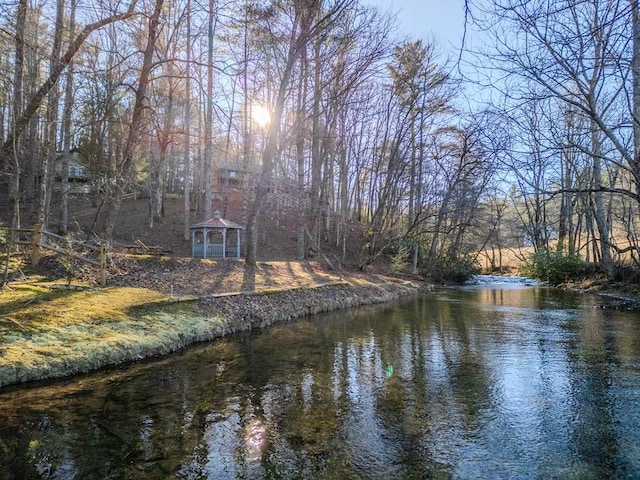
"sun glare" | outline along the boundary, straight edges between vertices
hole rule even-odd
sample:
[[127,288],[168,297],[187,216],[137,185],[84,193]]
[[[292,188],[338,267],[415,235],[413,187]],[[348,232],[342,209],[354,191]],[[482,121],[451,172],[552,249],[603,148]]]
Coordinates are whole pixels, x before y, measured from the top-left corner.
[[271,119],[271,115],[269,110],[263,106],[259,105],[253,107],[252,112],[252,117],[255,122],[261,127],[263,127],[269,124]]

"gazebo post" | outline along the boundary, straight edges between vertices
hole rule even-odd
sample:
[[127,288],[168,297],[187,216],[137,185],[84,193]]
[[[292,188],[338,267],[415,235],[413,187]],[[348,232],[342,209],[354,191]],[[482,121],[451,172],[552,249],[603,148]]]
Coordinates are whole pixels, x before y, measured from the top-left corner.
[[222,257],[223,259],[226,258],[226,233],[227,229],[223,227],[222,232]]
[[240,259],[240,230],[238,229],[236,229],[236,234],[237,238],[236,245],[236,249],[237,253],[236,254],[236,258]]

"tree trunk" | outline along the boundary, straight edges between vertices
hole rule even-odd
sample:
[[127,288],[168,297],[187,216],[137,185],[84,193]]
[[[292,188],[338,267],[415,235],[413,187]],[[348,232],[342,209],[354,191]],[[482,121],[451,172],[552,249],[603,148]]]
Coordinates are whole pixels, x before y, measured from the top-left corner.
[[13,87],[13,120],[4,145],[0,154],[0,164],[7,175],[9,182],[8,209],[11,216],[11,228],[20,228],[20,207],[19,203],[20,181],[20,150],[17,133],[19,114],[22,110],[23,94],[24,48],[24,40],[27,6],[27,0],[20,0],[17,8],[16,21],[15,50]]
[[[74,64],[72,60],[68,65],[65,93],[65,98],[62,122],[63,124],[63,150],[61,170],[60,205],[60,230],[65,233],[68,229],[68,213],[69,185],[68,181],[69,175],[69,166],[71,154],[72,135],[71,130],[71,120],[74,96],[73,93],[74,69]],[[75,17],[77,0],[71,0],[71,8],[69,18],[69,38],[71,42],[75,34]]]
[[147,100],[146,95],[153,63],[153,55],[157,38],[160,16],[164,0],[156,0],[154,11],[149,20],[149,33],[144,55],[143,62],[135,98],[135,102],[132,114],[129,132],[124,149],[122,162],[117,175],[117,183],[114,190],[108,199],[103,228],[105,238],[112,238],[116,220],[121,206],[124,185],[126,181],[130,181],[134,159],[135,148],[138,143],[143,125],[145,104]]
[[[302,102],[299,102],[299,108],[297,113],[296,144],[297,174],[297,180],[298,200],[296,246],[296,260],[303,260],[306,255],[305,241],[306,225],[306,212],[307,204],[305,196],[304,167],[304,112],[302,106]],[[300,96],[304,99],[304,93]]]
[[296,260],[303,260],[306,255],[306,222],[308,203],[306,198],[305,179],[305,125],[306,121],[305,104],[308,91],[308,83],[305,79],[307,78],[309,65],[308,60],[307,49],[306,48],[301,51],[301,69],[297,105],[295,134],[296,154],[298,207],[297,212],[296,253]]
[[[58,115],[59,91],[57,81],[48,92],[47,113],[46,119],[47,123],[46,128],[47,133],[46,150],[41,167],[41,177],[39,201],[39,206],[37,218],[37,223],[41,225],[43,229],[46,229],[49,222],[50,203],[57,152]],[[57,0],[57,9],[55,29],[50,61],[50,71],[54,70],[59,57],[62,41],[62,36],[64,12],[64,0]]]
[[185,116],[184,155],[183,160],[184,164],[183,195],[183,236],[184,240],[190,240],[190,188],[191,166],[190,145],[191,141],[190,137],[191,123],[191,72],[190,68],[191,58],[191,0],[188,0],[186,10],[187,36],[185,74]]
[[207,82],[206,105],[206,113],[204,133],[205,139],[204,166],[203,177],[205,193],[204,206],[204,211],[205,219],[212,218],[213,186],[213,133],[212,131],[213,119],[213,51],[215,18],[214,13],[214,0],[209,0],[209,9],[210,7],[208,27]]
[[636,193],[640,198],[640,5],[638,0],[631,0],[632,30],[633,30],[632,39],[633,44],[632,53],[632,77],[633,81],[632,100],[633,140],[633,157],[632,172],[634,176]]
[[601,160],[602,156],[601,149],[601,144],[599,136],[600,131],[593,121],[591,127],[592,147],[593,151],[592,155],[593,163],[593,175],[595,218],[597,228],[600,239],[600,256],[601,266],[606,274],[608,279],[612,279],[614,274],[613,262],[611,254],[611,242],[609,226],[605,208],[602,187],[602,181]]
[[312,222],[312,242],[318,249],[320,246],[320,227],[322,206],[321,191],[321,177],[323,161],[321,153],[321,139],[323,136],[323,127],[320,122],[320,103],[322,98],[321,71],[320,40],[316,40],[314,47],[314,83],[312,113],[312,132],[311,155],[311,186],[309,199]]
[[247,250],[245,260],[248,265],[257,265],[257,243],[258,237],[257,226],[270,189],[275,156],[277,152],[277,144],[287,91],[292,74],[293,68],[304,45],[299,44],[301,38],[297,35],[298,17],[296,14],[292,28],[287,59],[280,81],[273,117],[270,124],[267,139],[262,158],[262,171],[256,187],[255,199],[248,212],[247,223]]

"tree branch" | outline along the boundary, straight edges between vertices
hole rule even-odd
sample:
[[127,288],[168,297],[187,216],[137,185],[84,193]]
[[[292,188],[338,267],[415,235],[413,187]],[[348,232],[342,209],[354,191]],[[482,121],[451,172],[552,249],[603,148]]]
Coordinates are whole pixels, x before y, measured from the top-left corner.
[[34,94],[21,114],[17,116],[13,126],[0,150],[0,159],[12,154],[14,142],[17,140],[24,130],[32,117],[40,107],[45,97],[57,82],[59,78],[90,34],[95,31],[107,25],[118,21],[125,20],[135,15],[134,11],[138,0],[132,0],[126,12],[117,13],[108,17],[88,25],[80,32],[64,54],[58,61],[46,80]]

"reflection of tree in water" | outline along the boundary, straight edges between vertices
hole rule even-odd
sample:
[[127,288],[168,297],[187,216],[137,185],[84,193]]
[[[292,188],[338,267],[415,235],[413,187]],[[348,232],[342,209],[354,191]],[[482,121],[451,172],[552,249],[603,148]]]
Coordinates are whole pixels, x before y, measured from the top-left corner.
[[421,321],[412,321],[407,324],[407,318],[420,319],[419,309],[420,303],[407,303],[406,310],[394,310],[386,317],[389,327],[379,338],[381,362],[384,367],[384,377],[379,386],[375,404],[376,412],[386,428],[385,436],[398,446],[398,453],[407,475],[411,472],[431,472],[433,462],[425,445],[425,440],[429,434],[430,401],[425,383],[426,359],[427,352],[419,337],[424,325]]
[[[315,478],[321,476],[320,472],[330,463],[335,472],[340,472],[341,458],[344,451],[340,442],[339,431],[341,424],[340,404],[335,401],[331,378],[334,360],[326,354],[335,341],[325,330],[312,322],[297,322],[293,324],[270,327],[271,336],[251,336],[243,347],[252,368],[247,369],[248,375],[244,380],[256,392],[261,392],[256,401],[260,406],[264,421],[266,441],[261,452],[261,467],[265,475],[275,475],[278,479],[293,476],[300,478]],[[276,349],[273,342],[275,336],[278,340]]]
[[[603,477],[625,471],[625,455],[634,455],[636,432],[620,438],[620,423],[631,414],[613,411],[621,402],[633,412],[615,384],[620,375],[616,365],[620,352],[637,362],[633,329],[623,335],[601,318],[602,311],[594,309],[586,316],[543,308],[557,303],[555,297],[540,303],[541,310],[519,307],[539,300],[525,295],[517,301],[504,294],[504,308],[491,308],[494,297],[477,300],[474,292],[421,296],[393,305],[270,327],[267,332],[244,335],[198,347],[172,357],[38,389],[14,397],[0,395],[0,478],[41,478],[44,471],[76,478],[348,478],[369,473],[388,478],[445,478],[475,474],[477,466],[491,478],[500,478],[532,468],[571,472],[576,459],[578,472]],[[471,470],[458,470],[465,461]]]
[[[174,472],[200,450],[209,420],[208,413],[214,411],[225,412],[232,408],[229,403],[229,388],[235,384],[231,378],[221,382],[226,371],[222,366],[226,360],[236,358],[233,350],[224,352],[230,344],[221,341],[214,348],[219,356],[219,364],[203,363],[193,364],[172,359],[159,360],[152,364],[142,364],[111,374],[99,381],[100,375],[90,376],[83,388],[82,383],[69,389],[63,385],[49,387],[40,394],[48,400],[47,404],[32,405],[32,421],[26,422],[20,437],[31,446],[31,453],[17,445],[10,445],[15,452],[16,468],[12,470],[14,474],[34,463],[33,455],[40,456],[42,464],[52,472],[77,478],[156,478],[168,472]],[[19,475],[19,478],[42,478],[34,475]]]
[[572,416],[570,420],[572,429],[572,440],[585,472],[603,478],[610,477],[616,470],[616,459],[619,454],[615,423],[615,412],[610,390],[615,381],[610,368],[616,363],[615,355],[616,339],[612,333],[613,329],[611,325],[607,325],[607,318],[598,310],[590,310],[580,318],[580,324],[576,325],[578,333],[567,346],[571,369],[570,375]]
[[397,312],[399,328],[393,328],[394,318],[386,319],[391,325],[380,339],[383,364],[393,365],[393,373],[380,388],[376,406],[377,412],[388,430],[386,434],[392,437],[397,444],[402,446],[402,460],[408,472],[420,472],[431,475],[443,475],[451,468],[442,461],[453,461],[442,453],[455,440],[447,437],[459,435],[463,430],[472,431],[477,428],[479,417],[488,404],[490,380],[482,364],[482,359],[471,339],[469,322],[477,322],[478,312],[468,305],[444,303],[426,296],[418,298],[404,311]]
[[431,366],[443,371],[428,376],[442,379],[441,385],[431,385],[431,388],[444,389],[450,392],[451,399],[454,403],[450,405],[452,415],[459,413],[461,422],[471,431],[476,430],[478,416],[488,408],[490,399],[490,380],[481,348],[483,344],[477,341],[478,329],[481,329],[483,316],[476,303],[464,302],[439,302],[427,308],[437,319],[436,324],[440,327],[431,333],[432,348],[436,347],[439,354],[438,358],[430,361]]

